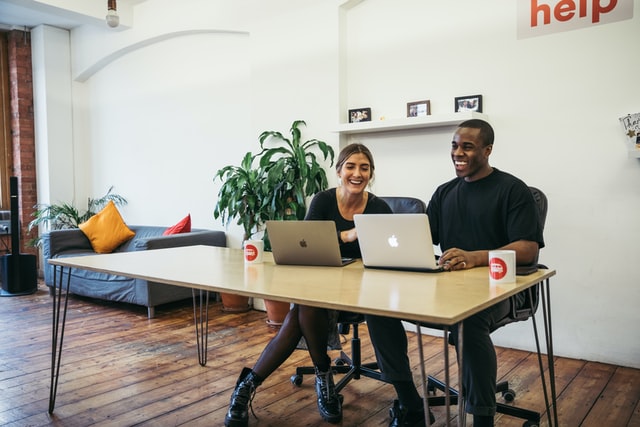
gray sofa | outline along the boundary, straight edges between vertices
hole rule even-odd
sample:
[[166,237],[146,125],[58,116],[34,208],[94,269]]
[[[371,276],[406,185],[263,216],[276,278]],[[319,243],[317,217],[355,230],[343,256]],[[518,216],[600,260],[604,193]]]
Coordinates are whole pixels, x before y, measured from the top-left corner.
[[[148,307],[148,317],[153,319],[155,306],[188,298],[192,296],[191,289],[131,278],[77,269],[71,269],[70,293],[105,300],[129,303]],[[134,237],[117,248],[114,252],[126,252],[195,245],[226,246],[226,235],[223,231],[197,230],[187,233],[162,236],[167,227],[153,226],[127,226],[136,233]],[[88,239],[81,230],[76,229],[50,231],[42,236],[45,284],[49,287],[53,287],[53,266],[47,261],[52,258],[95,254]],[[63,278],[66,284],[67,274]]]

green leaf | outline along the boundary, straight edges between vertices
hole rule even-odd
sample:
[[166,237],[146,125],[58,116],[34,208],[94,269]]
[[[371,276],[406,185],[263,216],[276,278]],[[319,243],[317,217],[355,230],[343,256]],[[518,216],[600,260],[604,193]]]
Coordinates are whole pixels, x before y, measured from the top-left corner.
[[[214,179],[222,182],[214,212],[214,218],[221,218],[224,225],[235,219],[244,229],[246,239],[261,228],[265,221],[271,219],[303,219],[306,214],[306,198],[327,188],[328,184],[325,170],[318,160],[320,152],[324,161],[328,161],[333,166],[334,152],[331,146],[317,139],[311,139],[301,143],[301,126],[307,126],[303,120],[295,120],[290,127],[291,139],[286,138],[283,134],[277,131],[264,131],[259,136],[260,152],[254,155],[250,152],[245,154],[240,166],[225,166],[216,172]],[[257,169],[252,167],[257,161]]]

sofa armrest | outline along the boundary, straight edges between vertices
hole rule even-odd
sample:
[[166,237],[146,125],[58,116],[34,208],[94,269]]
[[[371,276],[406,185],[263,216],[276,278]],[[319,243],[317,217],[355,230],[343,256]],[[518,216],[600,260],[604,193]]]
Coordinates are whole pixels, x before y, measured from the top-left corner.
[[227,245],[226,238],[226,233],[222,231],[193,231],[193,232],[146,238],[135,240],[135,251],[144,250],[167,248],[198,245],[215,246],[225,247]]
[[44,234],[42,237],[43,249],[43,258],[48,259],[54,257],[58,254],[65,251],[93,251],[90,241],[80,229],[66,229],[64,230],[53,230]]

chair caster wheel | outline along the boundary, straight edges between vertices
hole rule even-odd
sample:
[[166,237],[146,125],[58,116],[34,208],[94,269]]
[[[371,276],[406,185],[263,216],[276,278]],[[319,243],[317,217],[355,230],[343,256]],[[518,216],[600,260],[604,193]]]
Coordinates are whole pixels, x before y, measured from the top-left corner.
[[297,374],[291,376],[290,380],[292,384],[299,387],[301,386],[303,381],[303,376],[301,375],[297,375]]
[[511,402],[515,399],[516,393],[514,390],[510,389],[506,390],[507,391],[502,392],[502,396],[506,402]]
[[534,421],[526,421],[523,423],[523,427],[539,427],[539,423]]

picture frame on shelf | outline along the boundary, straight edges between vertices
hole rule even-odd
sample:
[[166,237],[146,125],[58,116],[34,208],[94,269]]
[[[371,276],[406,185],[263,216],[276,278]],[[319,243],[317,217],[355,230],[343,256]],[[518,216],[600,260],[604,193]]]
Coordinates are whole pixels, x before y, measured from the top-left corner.
[[407,117],[427,116],[431,114],[430,104],[430,100],[424,100],[420,101],[416,101],[407,103]]
[[355,109],[349,109],[349,123],[354,123],[371,121],[371,108],[359,108]]
[[470,111],[477,112],[481,113],[483,108],[482,101],[482,95],[471,95],[469,96],[465,96],[455,97],[454,101],[455,105],[455,112],[459,112]]
[[639,113],[629,114],[625,116],[620,117],[619,120],[623,128],[625,134],[628,140],[629,152],[632,157],[640,157],[640,111]]

